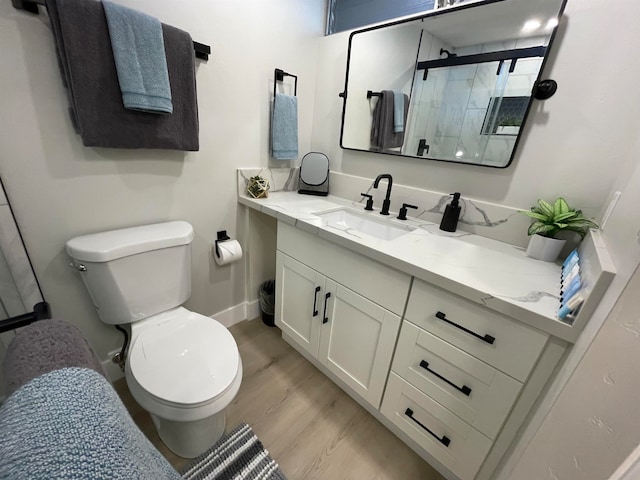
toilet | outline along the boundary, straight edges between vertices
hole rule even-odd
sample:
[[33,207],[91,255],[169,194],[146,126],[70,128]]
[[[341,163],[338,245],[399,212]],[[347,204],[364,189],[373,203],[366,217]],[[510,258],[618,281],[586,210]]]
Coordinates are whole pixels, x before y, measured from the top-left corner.
[[242,363],[234,338],[224,326],[214,319],[188,310],[181,306],[191,294],[191,243],[194,237],[192,225],[182,220],[79,236],[68,241],[65,248],[72,261],[71,265],[81,272],[81,276],[101,320],[109,325],[131,324],[131,338],[125,368],[125,378],[132,396],[150,415],[161,439],[173,453],[186,458],[195,458],[211,447],[225,432],[225,409],[238,392],[242,378]]

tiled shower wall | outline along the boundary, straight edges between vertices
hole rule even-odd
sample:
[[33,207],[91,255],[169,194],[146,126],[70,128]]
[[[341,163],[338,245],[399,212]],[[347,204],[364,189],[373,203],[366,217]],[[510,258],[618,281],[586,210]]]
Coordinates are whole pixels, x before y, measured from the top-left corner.
[[[487,111],[490,99],[494,94],[497,77],[496,72],[496,63],[462,66],[447,69],[440,72],[430,72],[431,81],[423,84],[417,82],[413,100],[421,104],[420,110],[428,109],[431,118],[437,118],[437,121],[418,126],[412,137],[421,137],[431,139],[429,157],[448,159],[478,163],[477,152],[482,153],[484,136],[480,134]],[[503,93],[504,97],[530,96],[531,87],[537,76],[542,60],[538,58],[518,59],[514,72],[510,73]],[[508,162],[516,139],[516,135],[492,135],[487,144],[483,164],[503,166]],[[515,41],[495,43],[456,49],[457,55],[465,55],[540,45],[544,39],[534,38]],[[417,154],[411,148],[416,141],[412,141],[407,154]]]

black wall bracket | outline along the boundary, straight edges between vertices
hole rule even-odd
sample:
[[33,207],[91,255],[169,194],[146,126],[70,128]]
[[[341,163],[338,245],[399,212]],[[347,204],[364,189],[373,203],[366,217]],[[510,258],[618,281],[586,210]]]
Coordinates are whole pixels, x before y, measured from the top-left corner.
[[288,73],[281,69],[277,68],[274,71],[274,86],[273,97],[275,100],[277,82],[283,82],[285,77],[290,77],[294,78],[294,96],[297,96],[297,84],[298,76]]
[[226,230],[222,230],[224,231],[218,231],[217,234],[217,240],[215,240],[215,253],[218,258],[220,258],[220,253],[218,245],[220,241],[221,242],[226,241],[231,239],[227,234]]
[[556,81],[551,79],[540,80],[534,87],[533,90],[533,95],[535,99],[541,100],[545,100],[551,97],[556,93],[558,85]]
[[49,304],[46,302],[40,302],[34,305],[33,312],[28,313],[12,317],[4,320],[0,320],[0,334],[18,328],[23,327],[39,320],[47,319],[51,319],[51,312]]

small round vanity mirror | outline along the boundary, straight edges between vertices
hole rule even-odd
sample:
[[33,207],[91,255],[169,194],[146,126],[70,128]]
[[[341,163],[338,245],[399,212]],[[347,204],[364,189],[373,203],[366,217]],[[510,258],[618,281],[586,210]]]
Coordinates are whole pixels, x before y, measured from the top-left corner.
[[302,159],[300,168],[298,192],[303,194],[320,195],[328,195],[329,183],[329,159],[325,154],[318,152],[309,152]]

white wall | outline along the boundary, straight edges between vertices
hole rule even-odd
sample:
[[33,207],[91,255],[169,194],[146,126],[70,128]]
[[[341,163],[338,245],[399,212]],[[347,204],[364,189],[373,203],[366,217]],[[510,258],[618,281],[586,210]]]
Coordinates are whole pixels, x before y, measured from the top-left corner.
[[[636,236],[640,227],[637,210],[640,199],[640,100],[635,78],[640,74],[640,63],[629,61],[628,55],[640,46],[640,39],[635,33],[640,4],[627,0],[612,3],[595,0],[569,0],[543,77],[555,79],[559,85],[557,94],[547,101],[538,103],[531,113],[515,160],[509,168],[501,170],[339,150],[338,145],[341,102],[337,95],[343,85],[347,38],[346,33],[321,40],[312,149],[326,152],[332,161],[332,169],[372,179],[379,173],[391,173],[397,183],[442,192],[460,191],[463,195],[512,207],[527,208],[539,197],[550,199],[563,195],[573,205],[591,215],[601,215],[614,189],[623,192],[622,199],[603,234],[617,270],[617,275],[530,424],[496,478],[514,480],[601,480],[603,472],[611,473],[640,440],[636,423],[638,399],[637,381],[626,383],[627,367],[638,364],[640,353],[637,347],[637,307],[631,315],[617,311],[609,314],[640,260]],[[622,305],[637,304],[631,293],[621,299]],[[607,378],[597,363],[606,365]],[[598,33],[607,30],[606,41]],[[602,466],[593,467],[602,457]],[[575,375],[575,383],[566,383]],[[593,349],[583,357],[591,344]]]
[[640,136],[629,155],[636,164],[621,167],[614,189],[623,193],[603,231],[603,237],[616,268],[616,275],[590,321],[570,353],[543,403],[510,456],[504,463],[496,480],[540,478],[541,472],[553,472],[558,480],[599,480],[610,474],[640,441],[640,431],[637,424],[638,394],[640,386],[637,375],[632,371],[640,362],[637,285],[640,279],[640,249],[638,233],[640,229],[637,208],[640,201]]
[[268,166],[269,103],[273,87],[273,69],[277,67],[298,75],[300,152],[309,151],[316,75],[317,40],[324,32],[325,0],[215,1],[121,0],[125,4],[190,32],[194,40],[211,45],[213,53],[208,62],[198,62],[197,77],[200,129],[200,152],[193,153],[153,150],[127,150],[84,148],[68,121],[66,100],[58,70],[52,37],[45,14],[38,17],[13,9],[10,2],[0,2],[0,92],[0,171],[46,300],[51,304],[55,317],[65,318],[80,327],[102,358],[121,345],[122,337],[115,330],[100,323],[77,273],[68,268],[63,244],[73,236],[102,230],[180,218],[193,223],[196,236],[193,245],[193,294],[186,306],[208,316],[245,301],[244,264],[218,267],[209,254],[217,230],[226,229],[233,237],[244,234],[236,203],[236,167]]
[[[563,21],[544,72],[545,77],[556,79],[559,85],[558,92],[550,99],[536,104],[524,130],[524,135],[513,163],[509,168],[502,170],[340,150],[339,145],[339,128],[342,99],[338,98],[344,82],[348,33],[343,33],[322,39],[320,46],[319,78],[316,100],[312,149],[326,152],[332,161],[331,168],[346,173],[373,178],[379,173],[392,173],[395,182],[441,192],[461,191],[462,195],[520,208],[528,208],[539,197],[551,199],[563,194],[570,203],[590,213],[599,212],[617,176],[618,166],[627,161],[627,153],[640,126],[640,117],[635,102],[629,102],[629,93],[637,91],[636,78],[640,73],[640,63],[629,61],[628,55],[635,40],[633,19],[640,11],[640,4],[631,0],[615,2],[602,2],[598,0],[569,0]],[[606,42],[597,34],[605,26],[615,26],[607,29]]]
[[637,313],[640,308],[640,300],[637,293],[640,289],[640,270],[637,270],[600,333],[587,352],[579,367],[572,377],[532,442],[508,478],[516,479],[599,480],[607,479],[640,442],[640,417],[637,411],[640,400],[640,378],[636,372],[640,356],[640,324]]

